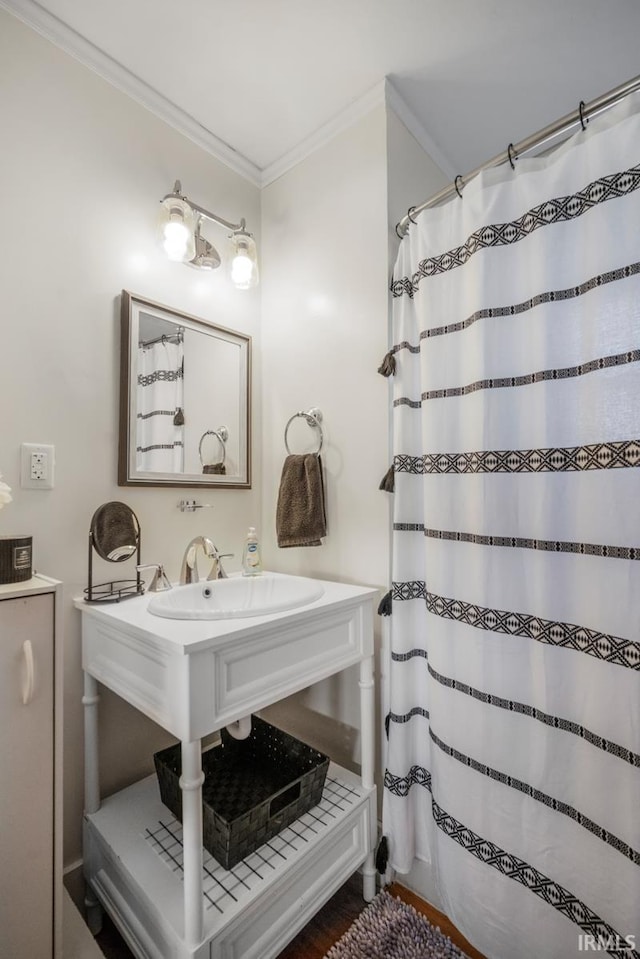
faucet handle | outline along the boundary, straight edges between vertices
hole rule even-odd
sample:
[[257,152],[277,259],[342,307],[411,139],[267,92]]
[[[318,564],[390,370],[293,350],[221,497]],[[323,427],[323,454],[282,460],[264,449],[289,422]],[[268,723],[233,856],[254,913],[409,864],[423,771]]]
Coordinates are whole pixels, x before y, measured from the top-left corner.
[[153,569],[155,571],[148,589],[149,592],[157,592],[169,590],[173,587],[166,575],[162,564],[145,564],[136,566],[136,571],[139,572],[146,569]]
[[222,565],[221,560],[225,558],[231,558],[236,554],[228,553],[220,554],[216,548],[211,568],[207,579],[212,580],[228,578],[227,574]]

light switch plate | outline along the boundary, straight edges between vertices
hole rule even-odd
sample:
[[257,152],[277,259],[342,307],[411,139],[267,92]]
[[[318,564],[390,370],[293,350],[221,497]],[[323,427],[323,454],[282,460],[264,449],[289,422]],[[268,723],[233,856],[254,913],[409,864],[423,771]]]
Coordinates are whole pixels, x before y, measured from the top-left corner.
[[54,484],[55,450],[54,445],[22,443],[21,448],[21,487],[25,489],[52,489]]

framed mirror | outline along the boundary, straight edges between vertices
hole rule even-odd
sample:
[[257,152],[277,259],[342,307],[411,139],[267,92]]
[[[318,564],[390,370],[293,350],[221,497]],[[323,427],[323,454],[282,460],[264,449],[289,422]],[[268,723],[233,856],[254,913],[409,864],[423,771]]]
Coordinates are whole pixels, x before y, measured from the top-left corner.
[[251,488],[250,402],[251,394],[251,338],[217,325],[123,291],[121,306],[121,369],[118,485],[124,486]]

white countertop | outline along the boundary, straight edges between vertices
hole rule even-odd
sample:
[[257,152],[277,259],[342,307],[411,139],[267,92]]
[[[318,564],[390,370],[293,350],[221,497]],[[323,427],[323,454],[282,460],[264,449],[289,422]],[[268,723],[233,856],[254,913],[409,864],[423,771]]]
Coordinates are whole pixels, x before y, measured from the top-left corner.
[[[111,603],[87,603],[83,597],[75,597],[74,604],[83,614],[106,622],[117,623],[119,627],[144,639],[152,639],[174,653],[190,653],[225,642],[231,638],[240,639],[270,626],[276,622],[288,620],[299,624],[305,621],[312,621],[320,614],[326,614],[333,607],[362,603],[363,599],[377,595],[379,590],[371,587],[351,585],[321,580],[324,590],[322,597],[306,606],[264,615],[243,618],[210,620],[186,620],[166,619],[147,612],[150,598],[156,594],[146,594]],[[270,573],[275,576],[288,574]]]
[[50,578],[39,574],[34,574],[30,579],[20,582],[0,585],[0,599],[10,597],[17,598],[34,594],[50,592],[54,590],[56,586],[60,585],[59,581]]

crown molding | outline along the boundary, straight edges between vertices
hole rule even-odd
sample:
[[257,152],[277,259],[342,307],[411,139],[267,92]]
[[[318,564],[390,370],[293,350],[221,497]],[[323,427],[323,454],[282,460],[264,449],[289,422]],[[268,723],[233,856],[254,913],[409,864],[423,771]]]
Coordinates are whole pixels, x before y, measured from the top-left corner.
[[261,186],[265,187],[291,169],[337,135],[353,125],[377,107],[385,104],[385,81],[382,80],[366,93],[354,101],[280,158],[263,169]]
[[459,172],[427,131],[395,87],[391,79],[387,77],[385,81],[386,99],[387,106],[396,114],[423,149],[437,165],[449,180],[453,181]]
[[251,161],[209,131],[196,120],[82,36],[46,10],[33,0],[0,0],[0,6],[130,97],[227,166],[257,186],[261,185],[262,177],[260,169]]
[[278,160],[263,169],[262,174],[261,187],[266,186],[281,176],[333,138],[353,125],[377,107],[383,105],[393,110],[424,150],[439,167],[448,179],[453,180],[456,175],[454,166],[431,137],[388,77],[387,77],[351,104]]

